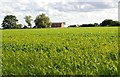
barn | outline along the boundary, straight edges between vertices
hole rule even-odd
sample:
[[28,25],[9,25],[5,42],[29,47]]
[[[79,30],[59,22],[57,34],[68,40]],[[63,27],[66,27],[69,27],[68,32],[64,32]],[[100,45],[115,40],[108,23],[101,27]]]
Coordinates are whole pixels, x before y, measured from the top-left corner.
[[63,28],[65,24],[65,22],[52,22],[51,28]]

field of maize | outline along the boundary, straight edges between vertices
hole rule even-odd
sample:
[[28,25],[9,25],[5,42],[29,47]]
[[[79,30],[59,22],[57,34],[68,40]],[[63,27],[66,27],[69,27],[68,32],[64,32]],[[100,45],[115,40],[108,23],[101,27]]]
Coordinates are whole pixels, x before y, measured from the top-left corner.
[[6,30],[2,30],[2,71],[3,75],[118,75],[118,68],[117,70],[118,64],[118,28],[116,27],[96,27],[92,28],[65,28],[35,29],[20,29]]

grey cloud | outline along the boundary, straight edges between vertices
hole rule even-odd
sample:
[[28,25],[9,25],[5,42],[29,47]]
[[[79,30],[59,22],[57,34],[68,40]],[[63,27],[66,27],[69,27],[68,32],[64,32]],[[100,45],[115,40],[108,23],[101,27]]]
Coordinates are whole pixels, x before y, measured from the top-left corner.
[[[45,8],[44,6],[40,6],[36,4],[38,3],[35,3],[35,2],[31,0],[27,3],[24,4],[19,2],[18,0],[14,0],[10,1],[12,0],[7,1],[9,0],[5,1],[3,0],[2,2],[1,0],[0,7],[1,13],[6,13],[4,12],[8,13],[13,12],[19,12],[23,13],[32,12],[32,13],[39,12],[49,12],[49,10],[48,10],[49,9],[53,9],[51,10],[54,11],[56,10],[60,12],[74,12],[72,11],[79,12],[88,12],[100,10],[105,9],[109,9],[114,8],[116,8],[110,5],[112,4],[108,2],[107,4],[104,2],[80,2],[80,0],[72,1],[70,1],[66,3],[65,4],[61,2],[55,3],[48,3],[48,8],[48,9]],[[85,7],[86,8],[81,8],[81,6],[85,6]],[[94,6],[92,7],[88,7],[90,6]],[[1,10],[1,9],[3,9],[3,11]],[[90,5],[88,6],[85,5]],[[1,7],[2,7],[4,8],[2,8]],[[10,8],[7,8],[8,7]]]
[[[112,4],[108,2],[107,4],[103,2],[70,2],[66,4],[62,4],[61,2],[57,3],[54,3],[50,4],[50,8],[51,7],[57,10],[67,12],[72,11],[83,12],[87,12],[96,11],[104,9],[116,8],[110,5]],[[81,8],[82,7],[81,6],[86,6],[86,8]],[[88,5],[87,7],[86,4],[92,6],[94,7],[90,7]],[[78,5],[80,8],[77,7]]]
[[[31,2],[30,2],[26,4],[18,3],[17,1],[11,2],[13,1],[9,1],[5,2],[5,1],[1,3],[3,5],[0,5],[0,7],[4,7],[3,8],[0,8],[1,9],[6,10],[6,14],[7,13],[10,12],[11,8],[14,12],[28,12],[32,11],[33,12],[42,11],[46,11],[44,7],[40,7],[37,5],[35,4],[37,3]],[[9,7],[9,9],[2,9],[5,8],[7,8],[5,7]],[[5,14],[5,11],[3,11],[4,12]],[[1,12],[2,12],[2,11],[1,10]]]

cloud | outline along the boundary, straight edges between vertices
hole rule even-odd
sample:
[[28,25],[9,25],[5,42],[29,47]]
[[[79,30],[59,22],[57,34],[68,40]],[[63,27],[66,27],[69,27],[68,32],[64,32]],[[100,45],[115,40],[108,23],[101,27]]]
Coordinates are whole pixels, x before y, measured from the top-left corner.
[[[52,21],[65,21],[69,24],[76,23],[92,22],[91,20],[95,21],[93,22],[99,21],[104,18],[110,18],[117,19],[117,5],[119,0],[0,0],[0,25],[5,15],[7,15],[12,14],[17,16],[20,22],[24,24],[24,17],[27,15],[31,15],[33,17],[33,21],[37,15],[41,13],[45,13],[49,16]],[[105,16],[103,17],[101,19],[101,16]],[[97,19],[98,18],[100,19]]]
[[116,7],[117,6],[113,6],[111,3],[99,2],[70,2],[66,4],[62,4],[62,2],[57,2],[59,3],[53,3],[49,6],[57,10],[67,12],[72,12],[70,11],[74,12],[72,11],[82,12],[84,12],[97,11],[95,10],[99,11],[97,10],[107,9],[111,9]]
[[[112,3],[116,1],[114,0],[107,0],[109,2],[106,2],[106,0],[100,0],[96,0],[96,2],[94,2],[91,0],[1,0],[0,3],[0,14],[9,14],[7,13],[15,14],[17,12],[21,13],[26,12],[26,13],[29,12],[33,13],[41,11],[44,12],[50,12],[50,10],[56,11],[55,10],[62,12],[61,11],[67,12],[71,11],[84,12],[88,12],[98,10],[105,9],[109,9],[115,7],[115,4],[111,4],[110,2],[112,2]],[[3,7],[4,5],[4,9]],[[102,2],[99,2],[100,1]]]

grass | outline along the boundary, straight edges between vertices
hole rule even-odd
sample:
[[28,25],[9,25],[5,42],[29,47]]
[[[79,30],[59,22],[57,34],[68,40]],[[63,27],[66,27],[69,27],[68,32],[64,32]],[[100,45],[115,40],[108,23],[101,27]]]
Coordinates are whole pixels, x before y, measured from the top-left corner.
[[94,28],[69,28],[41,29],[26,29],[18,30],[20,29],[12,30],[3,30],[2,33],[2,39],[3,37],[2,44],[2,62],[3,66],[2,69],[3,75],[49,75],[47,74],[54,75],[118,75],[118,68],[117,70],[118,64],[118,28],[116,27],[96,27]]

